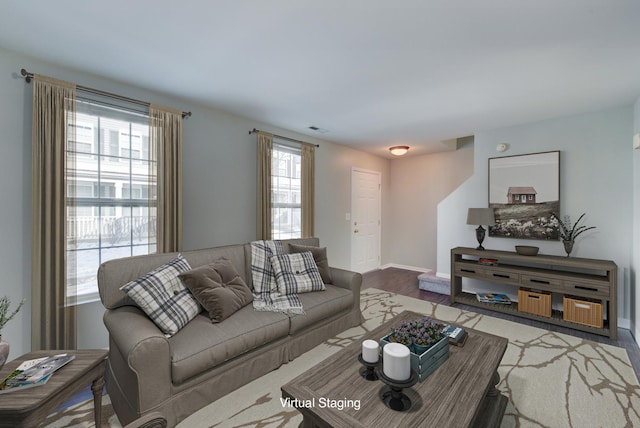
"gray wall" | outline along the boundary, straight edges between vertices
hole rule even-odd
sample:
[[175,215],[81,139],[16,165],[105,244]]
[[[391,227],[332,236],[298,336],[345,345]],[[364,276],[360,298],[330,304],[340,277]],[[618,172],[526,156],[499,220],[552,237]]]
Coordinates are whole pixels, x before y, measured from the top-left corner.
[[[0,286],[0,295],[7,295],[15,302],[30,298],[31,182],[31,102],[32,86],[25,83],[19,74],[21,68],[91,87],[191,111],[194,115],[184,121],[184,250],[252,241],[256,235],[256,136],[247,134],[253,127],[321,145],[316,152],[316,235],[327,248],[332,265],[345,268],[350,267],[350,226],[344,215],[350,211],[350,167],[360,167],[381,172],[383,180],[383,205],[387,206],[386,200],[389,190],[389,160],[325,141],[300,135],[247,119],[99,77],[62,68],[0,49],[0,124],[3,152],[0,158],[0,168],[4,179],[0,181],[0,191],[5,202],[0,213],[0,222],[3,239],[0,243],[0,270],[4,273]],[[79,306],[78,341],[80,348],[108,347],[107,336],[102,321],[103,307],[98,301]],[[30,308],[26,306],[3,330],[3,336],[11,345],[11,359],[30,350]],[[383,229],[389,213],[383,209]],[[382,253],[382,261],[388,260],[391,255]],[[382,248],[387,246],[383,233]]]
[[[637,319],[640,314],[640,293],[637,289],[638,279],[638,271],[640,268],[640,149],[633,150],[633,199],[634,203],[633,214],[633,257],[631,273],[631,301],[635,303],[631,306],[631,330],[637,342],[640,337],[640,321]],[[634,106],[634,135],[640,132],[640,99],[639,97]]]
[[[640,132],[640,100],[633,106],[478,133],[473,144],[455,152],[388,160],[328,142],[299,135],[250,120],[102,78],[51,65],[35,59],[0,50],[0,124],[3,152],[0,158],[0,192],[5,202],[0,213],[0,268],[3,273],[0,295],[7,295],[15,302],[30,298],[31,138],[31,87],[18,76],[21,68],[104,90],[192,111],[194,115],[184,122],[184,248],[189,249],[251,241],[255,236],[255,186],[256,140],[247,132],[254,127],[320,144],[316,154],[316,234],[327,248],[332,265],[350,268],[350,222],[344,218],[350,211],[350,171],[353,166],[382,173],[382,229],[381,264],[410,266],[420,269],[435,269],[442,274],[449,274],[449,249],[458,245],[476,246],[474,227],[466,225],[466,208],[487,206],[487,158],[497,156],[495,145],[504,142],[512,145],[507,155],[553,150],[562,150],[561,181],[562,212],[575,216],[587,211],[586,224],[598,226],[596,231],[579,239],[573,255],[614,259],[620,268],[620,307],[621,325],[627,324],[640,305],[640,296],[631,294],[632,274],[640,264],[640,150],[631,151],[632,131]],[[102,321],[103,309],[99,301],[81,306],[79,312],[79,345],[84,348],[108,346]],[[12,345],[10,359],[30,350],[30,308],[26,307],[1,333]],[[511,249],[517,243],[533,244],[506,239],[487,238],[488,248]],[[561,243],[535,242],[545,254],[563,254]],[[633,245],[631,229],[637,236]]]
[[[569,214],[575,222],[581,213],[586,212],[584,224],[598,228],[579,236],[571,256],[607,259],[615,261],[619,268],[618,299],[620,326],[629,326],[631,310],[631,287],[630,272],[632,256],[633,205],[632,200],[634,184],[633,153],[631,142],[633,126],[633,105],[593,113],[561,118],[484,132],[475,133],[475,158],[474,175],[441,203],[438,209],[438,255],[437,272],[444,274],[450,274],[449,249],[458,246],[477,246],[473,226],[466,225],[466,207],[487,207],[488,158],[556,150],[561,150],[560,181],[561,215]],[[518,244],[540,246],[540,253],[565,255],[561,242],[551,242],[488,237],[483,246],[493,249],[512,250]],[[501,154],[494,149],[498,143],[508,143],[511,149]],[[493,287],[494,291],[502,291],[516,297],[512,288]],[[472,281],[466,281],[463,287],[474,290]]]
[[435,270],[438,258],[437,248],[438,226],[437,208],[440,202],[473,175],[473,159],[474,152],[472,139],[455,151],[431,154],[420,156],[395,159],[391,161],[391,189],[389,198],[392,221],[388,228],[390,235],[387,240],[389,252],[394,265],[402,267],[409,267],[419,270]]

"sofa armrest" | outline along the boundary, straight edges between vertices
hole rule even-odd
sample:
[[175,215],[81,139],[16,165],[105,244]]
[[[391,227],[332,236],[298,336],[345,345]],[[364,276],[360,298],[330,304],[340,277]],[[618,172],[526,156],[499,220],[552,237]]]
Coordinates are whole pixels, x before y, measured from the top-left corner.
[[333,285],[343,288],[352,290],[354,293],[359,295],[361,287],[362,281],[362,275],[359,273],[338,268],[330,267],[332,280],[333,280]]
[[[137,307],[129,306],[125,306],[110,310],[106,310],[103,319],[110,336],[110,358],[114,359],[114,375],[117,379],[118,383],[129,400],[138,403],[139,409],[143,412],[154,407],[169,398],[171,385],[171,360],[170,345],[167,339],[153,322]],[[112,356],[112,352],[118,352],[118,356]],[[119,360],[123,367],[115,360]]]
[[358,317],[362,323],[363,319],[360,310],[360,295],[363,276],[359,273],[338,268],[330,267],[333,284],[338,287],[351,290],[353,292],[354,302],[354,311],[358,311]]

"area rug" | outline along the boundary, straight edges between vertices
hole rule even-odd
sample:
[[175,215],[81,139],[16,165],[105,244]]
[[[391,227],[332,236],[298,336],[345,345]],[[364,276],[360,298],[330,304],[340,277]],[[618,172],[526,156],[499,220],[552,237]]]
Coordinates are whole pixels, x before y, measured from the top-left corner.
[[[405,310],[409,310],[507,338],[509,344],[499,369],[501,380],[497,387],[509,400],[501,427],[551,427],[555,428],[610,427],[640,426],[640,387],[625,349],[578,338],[443,305],[436,304],[375,289],[367,289],[362,292],[361,301],[365,321],[361,326],[350,329],[327,341],[289,363],[205,407],[180,423],[178,427],[237,428],[243,427],[280,428],[298,427],[303,417],[294,409],[283,407],[280,401],[280,386],[340,349],[358,340],[366,333]],[[93,427],[92,401],[88,401],[68,408],[49,417],[44,426],[50,427]],[[120,427],[106,395],[103,400],[103,427]]]

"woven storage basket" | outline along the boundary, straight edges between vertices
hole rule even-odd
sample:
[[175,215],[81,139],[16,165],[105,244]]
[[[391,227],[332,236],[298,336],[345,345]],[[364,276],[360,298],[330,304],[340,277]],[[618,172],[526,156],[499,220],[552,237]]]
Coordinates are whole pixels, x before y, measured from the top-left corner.
[[599,328],[603,328],[603,307],[601,301],[594,301],[565,295],[563,298],[563,320]]
[[518,293],[518,311],[547,317],[551,317],[552,308],[551,305],[551,293],[542,291],[527,289],[529,288],[519,288]]

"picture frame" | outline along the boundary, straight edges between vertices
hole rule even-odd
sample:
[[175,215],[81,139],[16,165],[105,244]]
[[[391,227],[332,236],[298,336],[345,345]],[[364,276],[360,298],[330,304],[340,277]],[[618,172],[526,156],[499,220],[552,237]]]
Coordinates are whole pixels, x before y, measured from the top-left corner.
[[488,197],[489,207],[494,209],[495,224],[489,227],[489,236],[525,239],[550,240],[559,240],[558,222],[550,213],[560,214],[560,150],[492,158],[488,158]]

